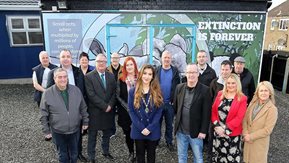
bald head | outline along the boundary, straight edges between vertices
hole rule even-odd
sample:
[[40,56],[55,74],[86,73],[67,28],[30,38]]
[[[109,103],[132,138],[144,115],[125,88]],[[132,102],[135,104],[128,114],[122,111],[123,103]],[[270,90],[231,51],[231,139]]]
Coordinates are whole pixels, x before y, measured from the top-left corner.
[[114,68],[117,68],[119,65],[120,57],[118,53],[112,53],[111,58],[111,63]]

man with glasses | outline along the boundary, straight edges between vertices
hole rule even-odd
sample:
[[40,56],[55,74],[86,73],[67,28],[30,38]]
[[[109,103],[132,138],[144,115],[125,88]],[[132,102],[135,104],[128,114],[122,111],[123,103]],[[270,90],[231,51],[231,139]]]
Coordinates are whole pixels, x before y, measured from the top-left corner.
[[116,82],[117,81],[121,73],[122,67],[123,66],[119,63],[120,61],[120,57],[118,53],[112,53],[111,58],[111,65],[107,67],[107,70],[110,72],[114,74],[115,78]]
[[101,145],[102,145],[103,156],[113,162],[113,156],[109,152],[109,143],[111,134],[111,130],[113,126],[113,121],[114,121],[112,108],[113,108],[115,104],[116,82],[113,74],[107,71],[106,70],[106,65],[107,61],[106,56],[102,54],[98,54],[96,58],[96,69],[88,73],[85,77],[85,86],[87,94],[89,101],[88,106],[88,110],[90,121],[89,120],[88,139],[88,155],[91,162],[94,163],[95,161],[95,154],[96,140],[98,131],[102,131],[102,141]]
[[59,162],[65,163],[67,162],[76,163],[78,156],[78,146],[79,136],[82,131],[87,129],[88,125],[88,120],[87,107],[81,92],[78,87],[68,84],[68,75],[65,69],[61,68],[54,69],[54,78],[55,84],[46,90],[43,94],[42,99],[40,104],[41,116],[40,120],[43,127],[43,131],[46,137],[52,137],[55,144],[58,152]]
[[175,132],[177,141],[178,155],[178,163],[187,163],[188,153],[188,146],[191,146],[194,158],[194,162],[199,163],[203,163],[203,139],[205,139],[208,130],[210,118],[211,100],[208,87],[198,81],[199,73],[197,64],[188,64],[186,70],[186,74],[187,82],[177,85],[175,93],[173,105],[176,113],[175,128]]

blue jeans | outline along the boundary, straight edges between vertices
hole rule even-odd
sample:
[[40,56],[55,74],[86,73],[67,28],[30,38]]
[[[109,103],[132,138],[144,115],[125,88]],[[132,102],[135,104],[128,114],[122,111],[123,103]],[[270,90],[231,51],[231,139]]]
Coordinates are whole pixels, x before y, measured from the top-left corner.
[[172,144],[173,136],[173,124],[174,114],[174,110],[171,104],[167,103],[165,103],[162,107],[163,111],[162,116],[160,121],[162,124],[163,118],[164,116],[165,122],[165,139],[167,144]]
[[[89,130],[88,133],[88,147],[87,145],[88,156],[90,160],[94,160],[95,158],[96,149],[95,151],[96,146],[96,142],[98,130]],[[101,144],[103,152],[103,154],[109,154],[109,142],[111,134],[111,129],[108,129],[104,130],[100,130],[103,132]]]
[[57,150],[59,158],[59,162],[62,163],[75,163],[77,162],[78,150],[78,144],[80,132],[78,129],[78,131],[72,134],[60,134],[53,132],[52,133],[53,142],[54,142],[57,148]]
[[187,163],[188,153],[188,146],[190,143],[190,147],[191,146],[194,158],[193,157],[194,163],[203,163],[203,152],[202,154],[203,148],[203,140],[198,138],[191,138],[190,135],[186,135],[180,132],[177,132],[176,139],[177,139],[178,157],[178,162],[181,163]]

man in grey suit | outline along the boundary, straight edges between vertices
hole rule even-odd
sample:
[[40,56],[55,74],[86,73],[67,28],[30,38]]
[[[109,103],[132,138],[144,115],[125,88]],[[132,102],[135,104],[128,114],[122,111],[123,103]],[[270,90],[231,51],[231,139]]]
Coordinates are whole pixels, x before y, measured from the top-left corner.
[[113,74],[106,71],[106,65],[107,61],[106,56],[102,54],[98,54],[96,58],[96,69],[85,76],[85,85],[87,96],[89,100],[88,105],[88,110],[90,121],[89,120],[88,137],[88,155],[91,162],[95,162],[95,153],[96,141],[97,133],[99,130],[103,132],[102,143],[101,142],[103,152],[103,156],[110,160],[114,159],[112,155],[109,152],[109,138],[111,134],[111,130],[113,126],[113,112],[112,108],[114,107],[115,102],[115,98],[116,82]]

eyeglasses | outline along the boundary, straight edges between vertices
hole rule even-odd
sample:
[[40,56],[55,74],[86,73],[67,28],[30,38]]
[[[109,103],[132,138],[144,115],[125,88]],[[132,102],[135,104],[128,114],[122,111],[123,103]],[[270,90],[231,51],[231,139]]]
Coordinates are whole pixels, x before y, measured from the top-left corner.
[[197,74],[199,72],[196,71],[192,71],[194,72],[186,72],[186,74]]
[[115,60],[120,59],[120,57],[112,57],[111,59]]
[[107,61],[99,60],[95,61],[98,63],[104,63],[102,64],[107,63]]
[[63,76],[59,76],[59,75],[55,77],[58,79],[66,79],[68,76],[67,75]]

